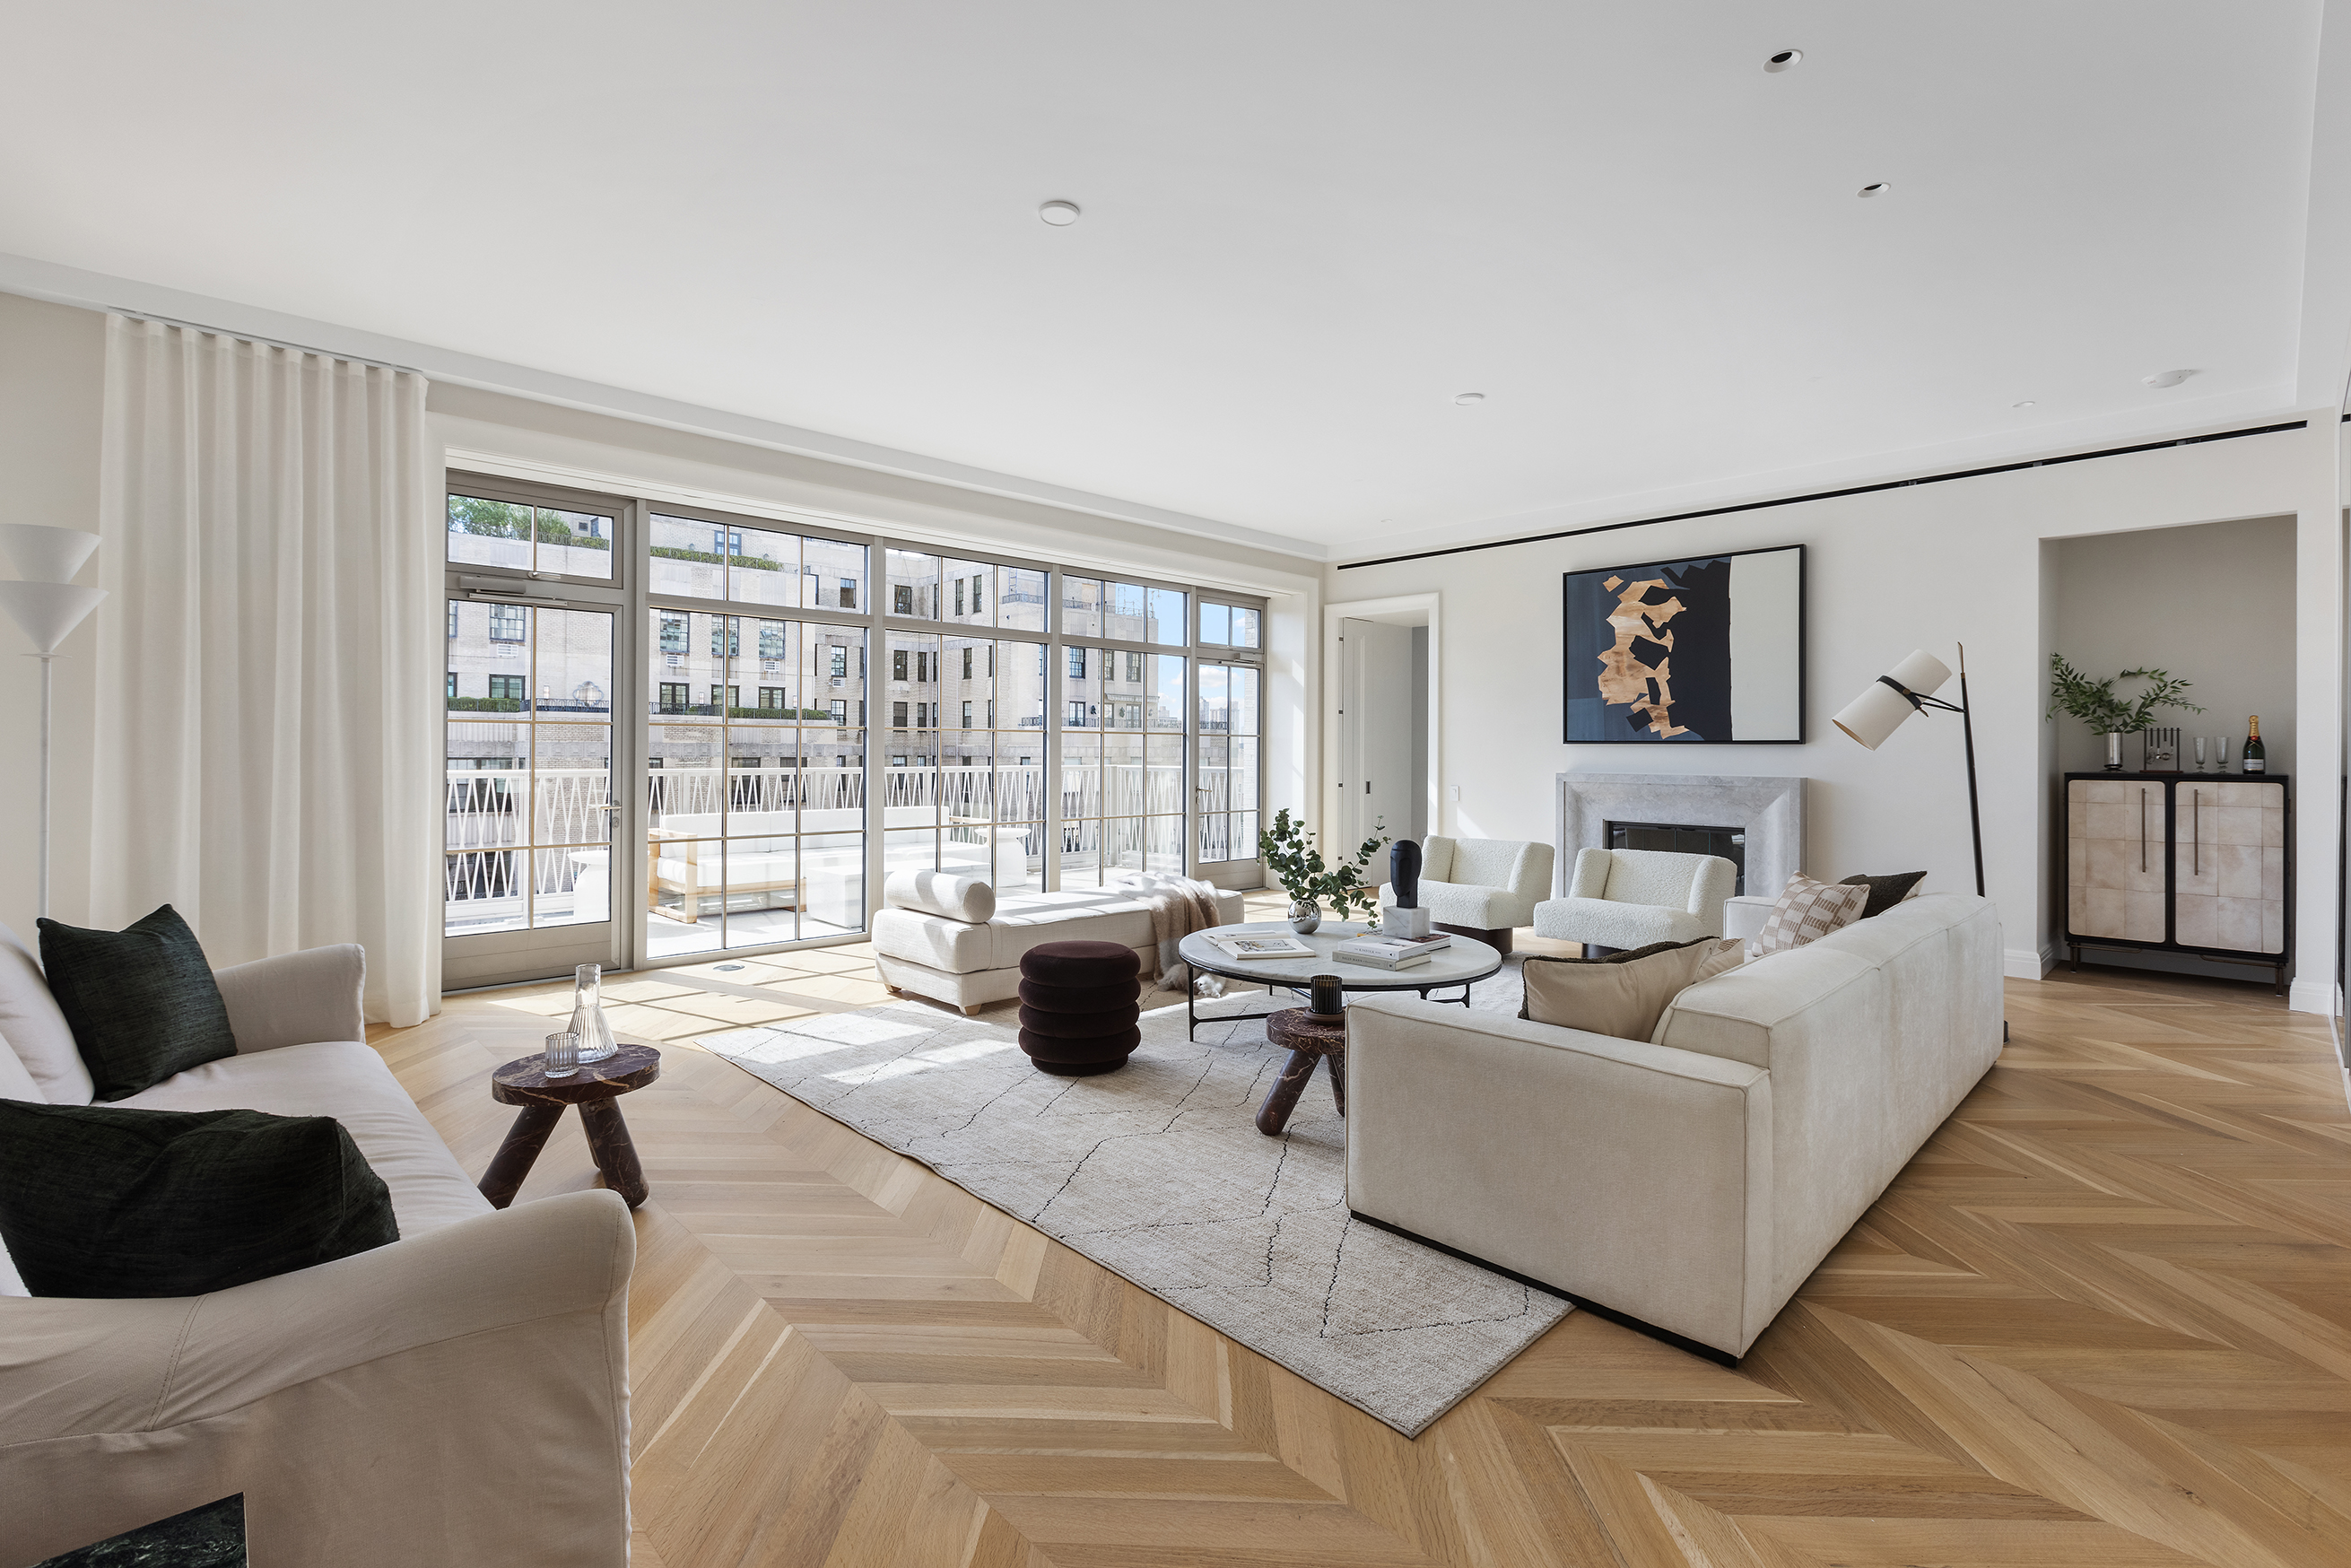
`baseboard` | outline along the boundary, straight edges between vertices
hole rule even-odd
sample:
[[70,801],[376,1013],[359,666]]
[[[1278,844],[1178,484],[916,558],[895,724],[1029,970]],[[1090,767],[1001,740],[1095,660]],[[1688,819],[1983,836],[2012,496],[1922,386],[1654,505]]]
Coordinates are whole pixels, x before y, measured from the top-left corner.
[[2057,966],[2059,959],[2056,948],[2053,946],[2043,947],[2037,951],[2029,949],[2006,949],[2003,953],[2003,976],[2008,978],[2036,980],[2043,979]]
[[1350,1209],[1352,1218],[1486,1270],[1541,1292],[1566,1301],[1577,1308],[1662,1342],[1687,1353],[1735,1370],[1740,1357],[1679,1335],[1531,1276],[1525,1275],[1386,1221]]
[[2331,981],[2320,978],[2296,978],[2290,982],[2288,998],[2289,1010],[2323,1015],[2330,1013],[2333,1000]]

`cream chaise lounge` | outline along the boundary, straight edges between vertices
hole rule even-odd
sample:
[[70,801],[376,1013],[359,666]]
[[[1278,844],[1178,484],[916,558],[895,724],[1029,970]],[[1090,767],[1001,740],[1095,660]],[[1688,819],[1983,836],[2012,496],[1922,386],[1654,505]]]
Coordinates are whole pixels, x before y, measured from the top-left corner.
[[2001,937],[1995,906],[1979,896],[1923,895],[1802,947],[1768,956],[1687,988],[1646,1042],[1384,996],[1357,1000],[1348,1010],[1347,1199],[1352,1211],[1490,1262],[1731,1357],[1743,1354],[1792,1295],[1993,1064],[2001,1044]]
[[[1006,894],[999,898],[986,882],[939,873],[897,873],[884,881],[883,906],[872,917],[872,937],[882,978],[894,991],[909,991],[973,1013],[985,1005],[1018,996],[1020,955],[1041,943],[1067,940],[1115,941],[1136,949],[1145,975],[1156,974],[1159,953],[1149,903],[1123,888]],[[1217,893],[1219,925],[1242,921],[1244,898],[1237,892]]]
[[[161,1110],[245,1109],[337,1118],[390,1189],[402,1239],[362,1254],[199,1297],[111,1300],[31,1298],[0,1259],[0,1563],[30,1563],[241,1492],[253,1562],[371,1568],[505,1563],[546,1568],[624,1568],[629,1550],[626,1307],[635,1235],[622,1201],[607,1191],[573,1192],[494,1212],[363,1036],[360,948],[338,946],[237,966],[218,974],[238,1051],[114,1104]],[[0,926],[0,1099],[89,1103],[92,1084],[29,951]]]

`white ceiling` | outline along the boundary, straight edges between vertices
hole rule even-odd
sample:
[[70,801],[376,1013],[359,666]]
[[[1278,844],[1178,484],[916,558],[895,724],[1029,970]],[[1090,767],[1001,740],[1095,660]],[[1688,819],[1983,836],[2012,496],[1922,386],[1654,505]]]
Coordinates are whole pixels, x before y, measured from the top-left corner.
[[[2306,289],[2305,261],[2341,214],[2310,203],[2322,0],[1988,0],[1941,7],[1704,0],[1677,4],[729,4],[25,5],[9,7],[11,86],[0,98],[0,250],[1285,537],[1337,556],[1841,474],[2175,430],[2283,411],[2340,373],[2343,330],[2331,275]],[[1073,228],[1038,221],[1049,197],[1082,204]],[[2140,379],[2176,366],[2200,372],[2170,392]],[[1764,57],[1792,46],[1803,63],[1766,75]]]

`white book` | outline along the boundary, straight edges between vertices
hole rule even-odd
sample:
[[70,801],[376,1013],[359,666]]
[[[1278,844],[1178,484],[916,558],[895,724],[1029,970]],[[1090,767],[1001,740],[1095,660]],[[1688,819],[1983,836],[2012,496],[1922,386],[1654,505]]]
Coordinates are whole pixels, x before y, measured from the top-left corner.
[[1293,936],[1272,934],[1244,934],[1232,936],[1211,936],[1210,939],[1232,956],[1243,959],[1256,959],[1313,956],[1316,949]]

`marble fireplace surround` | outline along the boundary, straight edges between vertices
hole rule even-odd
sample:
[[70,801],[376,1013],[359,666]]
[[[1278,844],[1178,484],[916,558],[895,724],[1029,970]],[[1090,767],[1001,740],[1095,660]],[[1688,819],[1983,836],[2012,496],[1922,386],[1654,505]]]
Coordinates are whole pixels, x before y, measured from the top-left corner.
[[1579,849],[1606,847],[1609,822],[1643,822],[1730,827],[1744,832],[1746,891],[1750,896],[1775,899],[1790,874],[1802,868],[1805,841],[1805,779],[1783,777],[1627,774],[1573,772],[1557,774],[1557,851],[1554,896],[1564,896]]

